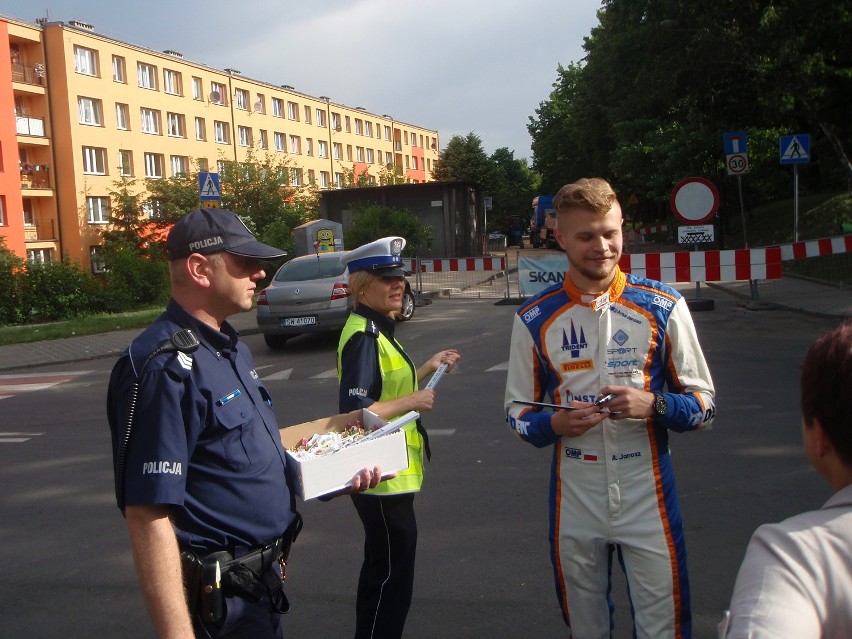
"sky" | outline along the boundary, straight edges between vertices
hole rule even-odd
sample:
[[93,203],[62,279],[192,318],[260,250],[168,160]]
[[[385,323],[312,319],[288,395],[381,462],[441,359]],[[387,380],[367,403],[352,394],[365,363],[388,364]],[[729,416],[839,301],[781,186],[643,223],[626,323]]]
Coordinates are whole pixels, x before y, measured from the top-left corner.
[[219,69],[237,68],[243,76],[273,84],[286,84],[310,96],[329,96],[331,101],[352,107],[363,106],[367,111],[438,131],[443,149],[453,135],[478,134],[488,155],[505,146],[518,158],[532,158],[527,124],[541,101],[548,99],[558,68],[583,59],[582,42],[596,24],[601,0],[250,0],[150,0],[132,3],[119,0],[0,0],[0,14],[27,22],[46,17],[53,21],[77,20],[93,25],[100,35],[156,51],[176,50],[187,60]]

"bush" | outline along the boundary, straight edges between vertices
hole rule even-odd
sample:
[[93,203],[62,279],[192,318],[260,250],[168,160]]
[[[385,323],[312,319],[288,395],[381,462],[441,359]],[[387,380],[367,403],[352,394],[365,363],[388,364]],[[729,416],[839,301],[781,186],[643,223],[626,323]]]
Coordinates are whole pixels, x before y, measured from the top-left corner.
[[104,257],[107,272],[106,277],[108,296],[105,309],[109,312],[122,312],[148,305],[165,303],[169,294],[169,282],[168,263],[163,259],[159,259],[155,256],[144,255],[132,250],[118,250],[107,252]]
[[22,310],[20,286],[20,274],[24,264],[23,260],[6,247],[4,237],[0,236],[0,324],[17,323],[22,321]]
[[20,281],[22,316],[19,321],[32,322],[44,322],[64,320],[94,312],[103,312],[105,298],[100,283],[91,274],[66,259],[60,262],[53,262],[44,264],[28,263],[20,275]]
[[351,225],[346,231],[346,249],[353,249],[380,238],[390,236],[400,236],[406,238],[406,246],[402,254],[408,257],[416,257],[418,249],[431,249],[433,238],[431,226],[423,225],[417,216],[408,211],[382,206],[378,204],[360,203],[353,203],[354,214]]

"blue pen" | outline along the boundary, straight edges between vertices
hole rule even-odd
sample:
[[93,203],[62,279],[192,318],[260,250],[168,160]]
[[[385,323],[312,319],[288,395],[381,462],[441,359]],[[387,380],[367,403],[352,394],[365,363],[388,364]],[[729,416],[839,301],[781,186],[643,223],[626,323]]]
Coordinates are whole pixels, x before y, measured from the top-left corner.
[[216,403],[217,406],[223,406],[231,401],[241,395],[241,391],[238,389],[232,392],[226,396],[219,399]]

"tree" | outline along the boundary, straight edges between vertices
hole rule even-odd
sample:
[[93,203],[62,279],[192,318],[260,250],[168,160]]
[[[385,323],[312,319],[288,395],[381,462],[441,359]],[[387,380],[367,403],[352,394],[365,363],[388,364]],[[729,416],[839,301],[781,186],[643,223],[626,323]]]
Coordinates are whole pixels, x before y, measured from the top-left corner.
[[375,203],[354,203],[350,205],[354,212],[352,222],[346,232],[346,244],[348,249],[353,249],[380,238],[390,236],[400,236],[406,238],[406,246],[402,254],[409,257],[415,257],[419,249],[431,249],[433,238],[431,227],[422,224],[417,216],[405,210],[396,209]]
[[496,150],[489,159],[493,165],[492,212],[489,218],[489,227],[494,220],[494,228],[507,231],[510,225],[510,218],[517,217],[520,224],[524,228],[526,220],[529,216],[530,203],[536,191],[537,183],[537,177],[530,169],[525,159],[515,159],[513,152],[505,147]]
[[493,166],[482,147],[482,140],[472,132],[465,136],[453,135],[435,163],[433,171],[434,180],[469,182],[480,186],[484,192],[490,191],[493,184]]

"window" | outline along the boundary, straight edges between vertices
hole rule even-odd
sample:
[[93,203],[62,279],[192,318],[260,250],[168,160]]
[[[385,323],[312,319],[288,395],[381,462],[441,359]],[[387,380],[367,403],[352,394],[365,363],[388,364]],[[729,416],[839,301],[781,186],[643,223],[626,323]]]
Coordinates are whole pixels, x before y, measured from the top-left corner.
[[[30,227],[35,226],[35,219],[31,200],[27,198],[23,198],[23,218],[24,226],[28,226]],[[2,225],[3,216],[2,209],[3,198],[0,196],[0,225]]]
[[313,140],[310,138],[306,138],[306,155],[309,156],[313,156]]
[[203,87],[201,78],[197,77],[192,77],[192,96],[194,100],[203,100]]
[[374,164],[374,153],[373,149],[367,147],[366,152],[366,162],[370,164]]
[[77,73],[93,76],[98,76],[98,56],[96,51],[91,49],[74,45],[75,67]]
[[122,83],[126,83],[126,69],[125,58],[118,56],[112,56],[112,64],[113,78],[114,82]]
[[42,248],[40,249],[27,249],[27,262],[34,263],[44,264],[52,262],[52,249],[46,248]]
[[324,189],[329,188],[330,177],[328,172],[324,171],[320,171],[320,187]]
[[248,147],[252,146],[252,128],[243,126],[238,126],[238,133],[239,145],[244,147]]
[[129,177],[133,176],[132,150],[119,150],[119,174],[125,177]]
[[189,162],[187,156],[171,156],[171,173],[173,177],[185,177],[188,173]]
[[316,112],[316,122],[317,126],[325,128],[326,124],[326,111],[317,107]]
[[0,196],[0,226],[6,226],[5,213],[5,196]]
[[196,140],[201,141],[206,141],[206,126],[204,118],[196,117],[195,120],[195,134]]
[[94,175],[106,175],[106,150],[103,148],[89,147],[82,147],[83,157],[83,173]]
[[267,131],[260,129],[259,132],[259,148],[264,149],[268,149],[268,138]]
[[391,152],[385,152],[385,165],[389,166],[392,165],[393,161],[392,154]]
[[350,121],[350,117],[346,115],[344,119],[345,123],[345,131],[350,134],[351,130]]
[[160,112],[157,110],[145,108],[144,107],[140,109],[141,117],[141,131],[145,133],[160,135]]
[[241,89],[236,89],[234,96],[234,104],[235,108],[242,110],[248,110],[249,98],[249,94],[247,90]]
[[308,183],[312,185],[314,184],[316,179],[315,176],[315,172],[313,169],[309,169],[307,173],[307,177]]
[[288,115],[288,119],[295,121],[298,121],[298,105],[294,102],[287,102]]
[[354,120],[355,124],[355,134],[358,135],[363,135],[363,122],[361,119],[357,118]]
[[283,117],[283,101],[279,98],[272,98],[272,115],[275,117]]
[[368,137],[373,137],[373,126],[372,122],[366,120],[365,125],[365,135]]
[[144,153],[145,165],[145,178],[160,178],[164,177],[164,157],[162,154],[150,153]]
[[412,156],[412,169],[417,170],[418,168],[418,157],[416,156]]
[[78,97],[79,123],[94,126],[101,126],[102,122],[102,112],[101,101],[86,97]]
[[196,158],[197,163],[199,172],[207,172],[209,164],[207,158]]
[[221,174],[225,172],[226,168],[226,164],[224,160],[217,160],[216,164],[217,168],[217,172]]
[[155,66],[139,62],[141,63],[137,63],[137,69],[138,83],[139,87],[156,90],[157,86],[157,70]]
[[341,131],[341,119],[339,113],[331,113],[331,122],[332,128],[337,131]]
[[214,121],[214,141],[217,143],[228,144],[230,140],[229,129],[229,124],[221,121]]
[[209,98],[212,103],[225,106],[227,93],[224,85],[216,82],[211,82],[211,92]]
[[310,106],[306,105],[304,107],[304,123],[310,125],[311,123],[311,110]]
[[290,168],[290,185],[293,187],[298,187],[302,186],[302,180],[303,176],[302,169],[294,169]]
[[99,246],[90,246],[90,260],[93,273],[105,273],[106,269],[104,259],[101,253]]
[[359,162],[364,162],[364,148],[359,146],[357,147],[356,148],[356,161]]
[[110,200],[108,197],[94,197],[90,196],[86,198],[87,216],[88,223],[93,224],[105,224],[109,222]]
[[265,96],[262,94],[258,94],[255,102],[253,106],[256,112],[263,114],[265,113]]
[[127,104],[116,103],[116,128],[120,130],[129,130],[129,108]]
[[342,156],[342,144],[338,143],[333,143],[332,147],[333,159],[340,160]]
[[390,141],[391,137],[391,128],[388,126],[384,126],[384,138],[386,141]]
[[335,183],[335,187],[338,188],[342,188],[343,186],[344,181],[344,177],[342,173],[336,172],[334,175]]
[[318,141],[318,149],[317,154],[319,158],[328,158],[328,146],[327,142],[323,141]]
[[351,162],[353,158],[352,149],[352,145],[347,145],[346,148],[346,160],[350,162]]
[[164,69],[163,74],[163,89],[165,93],[178,96],[182,95],[182,80],[181,75],[179,72],[167,69]]
[[274,135],[274,146],[276,151],[282,152],[286,152],[286,144],[285,133],[275,132]]
[[183,114],[173,113],[167,113],[168,135],[172,137],[186,138],[185,127],[185,117]]
[[299,136],[290,135],[290,153],[295,154],[301,154],[301,140]]

